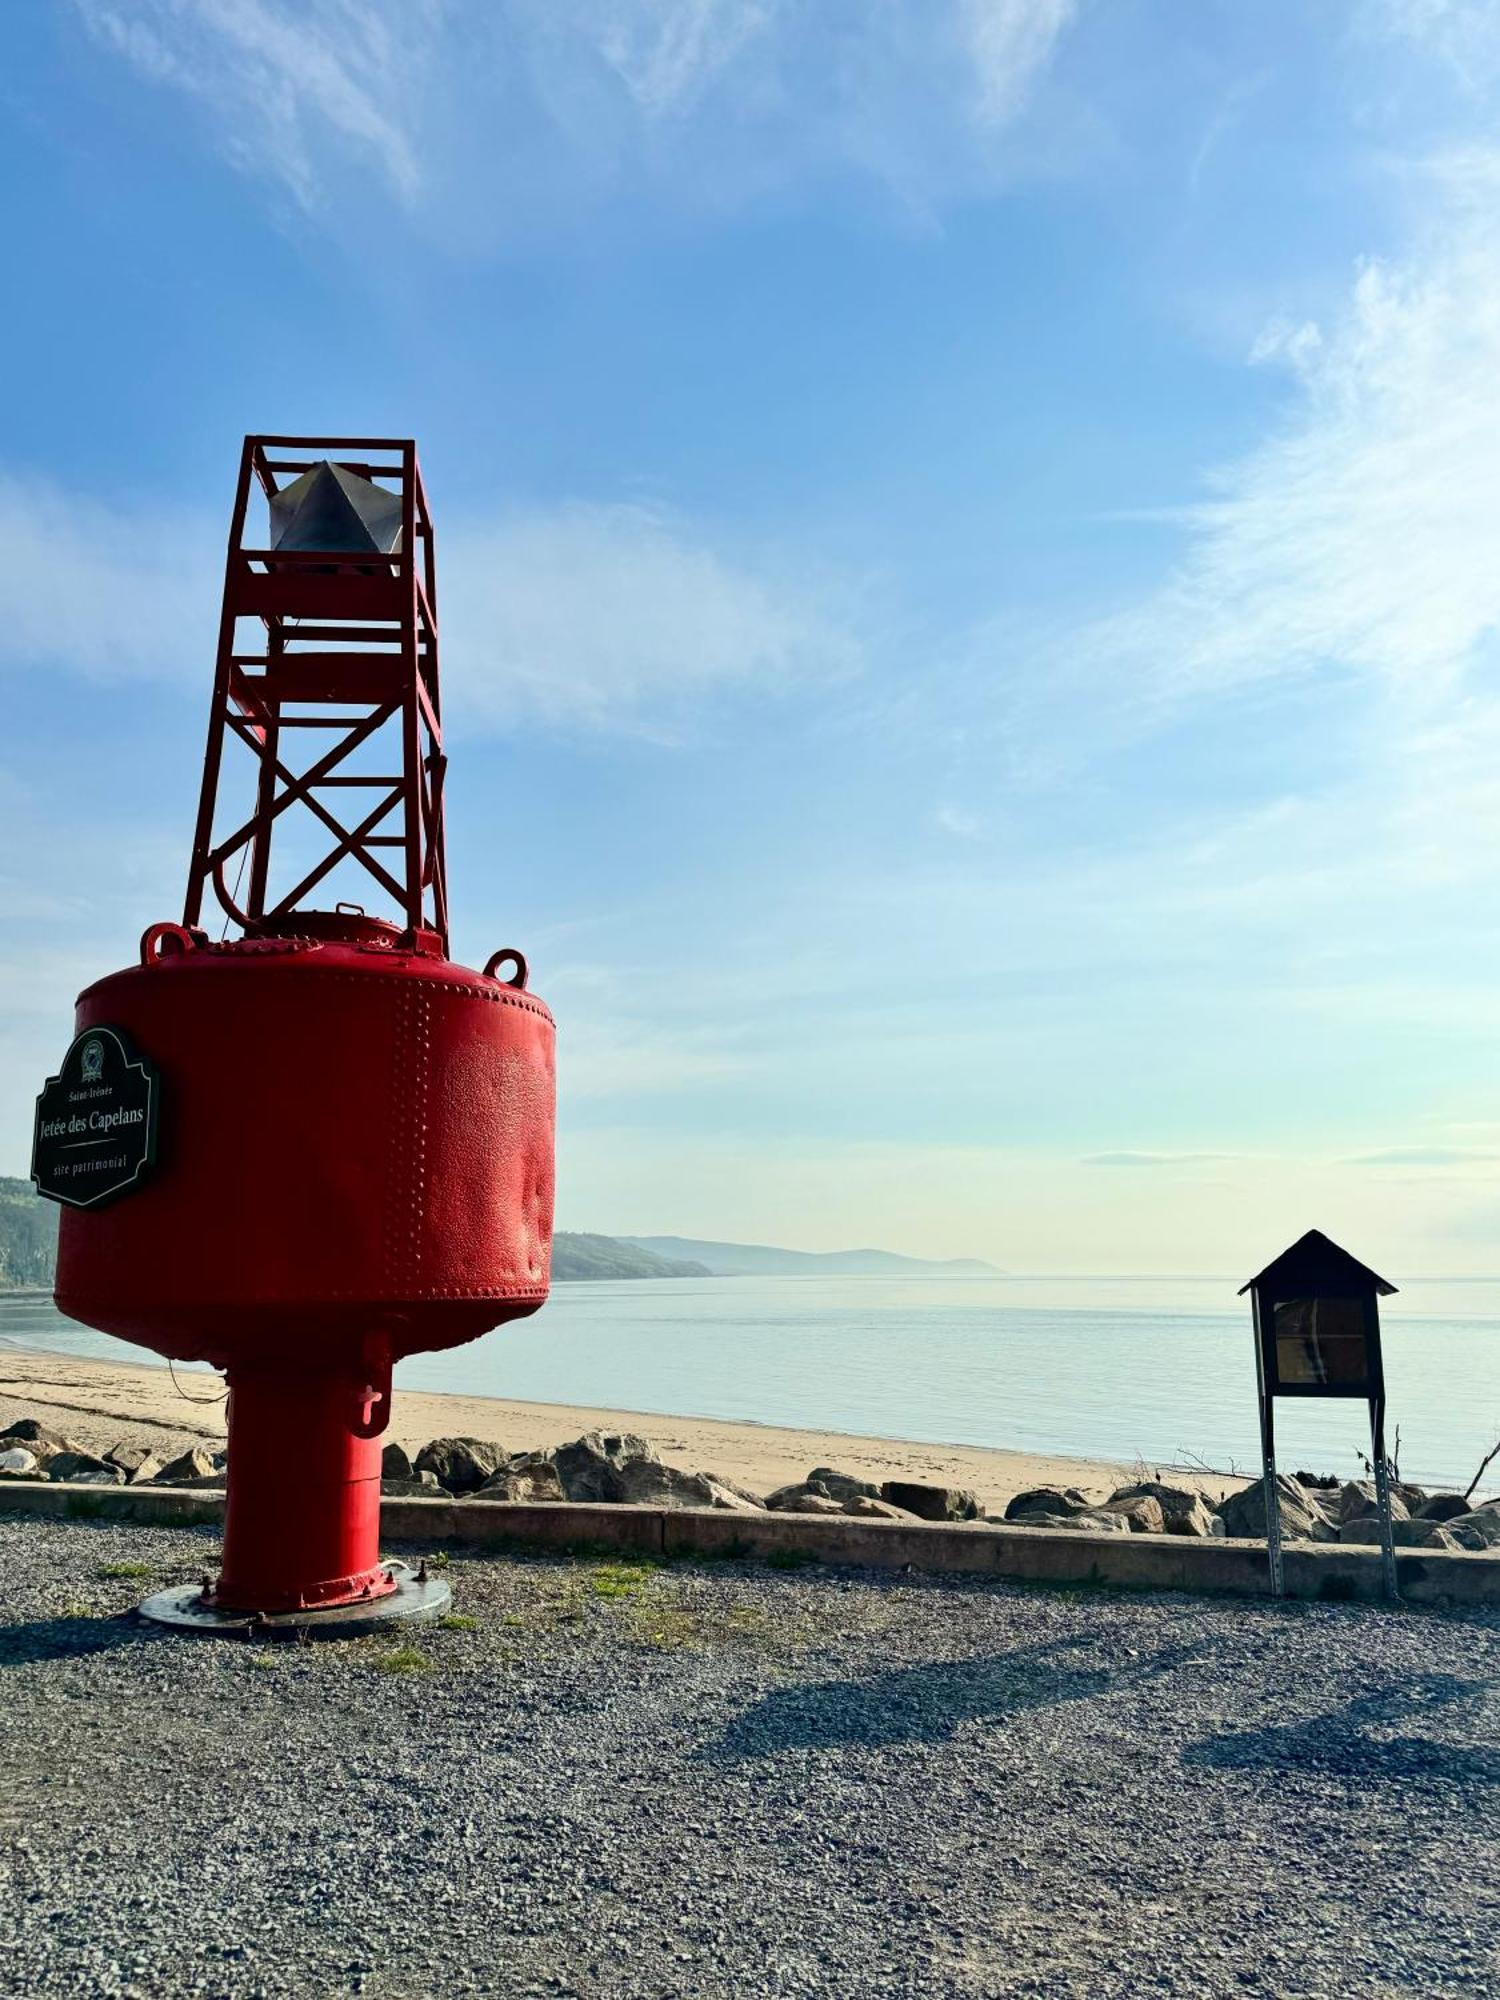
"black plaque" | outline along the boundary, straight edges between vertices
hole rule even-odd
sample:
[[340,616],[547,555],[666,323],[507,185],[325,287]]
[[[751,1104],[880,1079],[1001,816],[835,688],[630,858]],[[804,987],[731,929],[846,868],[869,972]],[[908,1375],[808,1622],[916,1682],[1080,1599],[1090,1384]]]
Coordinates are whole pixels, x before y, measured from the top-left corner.
[[137,1188],[149,1173],[155,1159],[159,1080],[156,1069],[137,1052],[122,1029],[100,1025],[78,1036],[67,1053],[57,1076],[49,1078],[37,1101],[31,1179],[40,1195],[74,1208],[96,1208]]

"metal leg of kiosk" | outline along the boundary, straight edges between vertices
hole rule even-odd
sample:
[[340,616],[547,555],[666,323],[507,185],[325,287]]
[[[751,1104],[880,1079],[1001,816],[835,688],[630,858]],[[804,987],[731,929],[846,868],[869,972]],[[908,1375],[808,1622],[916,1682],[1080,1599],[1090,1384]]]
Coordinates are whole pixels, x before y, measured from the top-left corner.
[[1389,1474],[1384,1442],[1384,1402],[1383,1397],[1372,1400],[1370,1405],[1373,1464],[1381,1542],[1384,1590],[1388,1600],[1399,1601],[1399,1591],[1394,1546]]
[[1273,1405],[1271,1396],[1262,1394],[1262,1428],[1264,1496],[1271,1593],[1278,1598],[1284,1596],[1284,1583],[1281,1527],[1275,1454]]

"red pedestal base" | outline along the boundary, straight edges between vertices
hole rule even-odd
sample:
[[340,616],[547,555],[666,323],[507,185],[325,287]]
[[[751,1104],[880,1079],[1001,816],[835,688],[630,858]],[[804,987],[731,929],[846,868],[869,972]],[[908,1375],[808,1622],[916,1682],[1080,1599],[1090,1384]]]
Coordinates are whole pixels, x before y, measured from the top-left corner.
[[389,1416],[389,1371],[355,1366],[345,1369],[292,1374],[243,1368],[230,1370],[229,1453],[223,1564],[214,1602],[225,1610],[274,1613],[348,1605],[385,1596],[395,1587],[378,1560],[382,1432]]

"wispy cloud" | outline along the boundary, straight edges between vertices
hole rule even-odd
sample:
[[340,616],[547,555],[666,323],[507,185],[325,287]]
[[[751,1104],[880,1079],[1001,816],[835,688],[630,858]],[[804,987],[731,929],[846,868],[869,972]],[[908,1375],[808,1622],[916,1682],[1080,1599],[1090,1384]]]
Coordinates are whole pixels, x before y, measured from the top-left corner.
[[552,723],[588,728],[620,727],[669,736],[690,723],[695,708],[718,689],[754,686],[768,693],[857,670],[861,650],[853,629],[817,582],[730,557],[664,514],[640,507],[579,505],[545,513],[519,513],[489,524],[457,525],[444,544],[444,612],[447,655],[468,716],[483,722],[505,722],[524,712]]
[[175,678],[192,661],[210,660],[217,623],[216,601],[223,568],[222,534],[201,514],[158,504],[136,511],[119,510],[35,475],[0,472],[0,668],[48,667],[91,680]]
[[308,209],[318,205],[324,188],[321,164],[328,155],[375,170],[388,194],[410,204],[420,186],[419,146],[410,122],[423,50],[441,23],[441,9],[426,0],[300,0],[292,7],[275,0],[75,0],[95,36],[154,84],[170,86],[202,101],[235,163],[279,181]]
[[571,37],[584,47],[592,46],[624,85],[632,100],[649,118],[681,112],[756,39],[775,28],[776,0],[603,0],[542,0],[542,6],[529,9],[537,26],[548,20],[554,35]]
[[1285,414],[1265,444],[1215,479],[1216,493],[1195,510],[1191,551],[1163,590],[1141,608],[1108,621],[1092,634],[1092,651],[1132,669],[1152,660],[1147,686],[1157,699],[1213,691],[1263,678],[1341,666],[1423,699],[1458,682],[1500,624],[1500,573],[1490,556],[1490,527],[1500,506],[1500,235],[1491,218],[1500,175],[1500,154],[1476,188],[1477,161],[1465,162],[1463,186],[1441,165],[1432,169],[1434,240],[1404,264],[1370,260],[1358,271],[1345,310],[1325,325],[1276,326],[1257,345],[1254,360],[1288,364],[1294,385]]
[[1094,1167],[1138,1169],[1176,1168],[1223,1161],[1235,1157],[1230,1154],[1215,1152],[1158,1153],[1154,1152],[1122,1151],[1086,1156],[1079,1164]]
[[958,31],[974,71],[973,102],[978,116],[989,125],[1001,124],[1015,115],[1040,72],[1051,58],[1056,43],[1075,15],[1077,0],[959,0]]
[[1346,1165],[1377,1168],[1392,1167],[1451,1167],[1489,1164],[1500,1160],[1500,1153],[1480,1150],[1420,1146],[1390,1149],[1382,1152],[1354,1156],[1345,1161]]
[[1500,76],[1500,17],[1491,0],[1382,0],[1362,22],[1368,32],[1406,41],[1446,64],[1461,88],[1482,96]]
[[994,142],[1018,118],[1075,13],[1075,0],[687,0],[498,0],[486,9],[449,9],[435,0],[74,0],[94,37],[151,84],[181,92],[203,105],[216,141],[241,168],[285,189],[309,212],[354,189],[353,173],[373,174],[383,194],[449,228],[456,212],[481,211],[491,229],[526,225],[529,211],[590,202],[620,183],[641,182],[672,203],[725,206],[841,171],[882,181],[906,207],[923,206],[1002,167]]
[[[1404,881],[1452,882],[1492,875],[1500,806],[1492,775],[1500,744],[1500,573],[1492,547],[1500,490],[1500,151],[1468,149],[1408,169],[1406,192],[1421,222],[1408,253],[1361,263],[1341,304],[1317,321],[1277,321],[1254,345],[1253,365],[1285,371],[1282,405],[1259,446],[1207,476],[1208,496],[1179,515],[1185,546],[1161,584],[1105,615],[1032,633],[999,619],[961,648],[941,700],[1000,751],[1009,780],[1042,793],[1075,782],[1079,770],[1201,716],[1243,714],[1250,736],[1264,736],[1275,701],[1287,742],[1285,791],[1206,811],[1212,851],[1193,841],[1206,892],[1304,902],[1332,866],[1340,894],[1368,885],[1374,852]],[[1293,703],[1316,693],[1322,706],[1304,723]]]

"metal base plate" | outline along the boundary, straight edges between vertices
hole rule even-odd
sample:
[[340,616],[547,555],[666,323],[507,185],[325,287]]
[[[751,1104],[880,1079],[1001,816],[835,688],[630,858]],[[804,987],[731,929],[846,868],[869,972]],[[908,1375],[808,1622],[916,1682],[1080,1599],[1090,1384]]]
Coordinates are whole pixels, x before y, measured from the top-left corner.
[[138,1606],[138,1616],[173,1629],[213,1636],[297,1639],[350,1639],[405,1622],[426,1623],[441,1614],[451,1603],[451,1588],[445,1581],[430,1577],[420,1581],[407,1563],[391,1562],[385,1566],[395,1575],[396,1589],[380,1599],[336,1607],[266,1614],[222,1609],[203,1599],[201,1587],[195,1584],[177,1586],[151,1595]]

